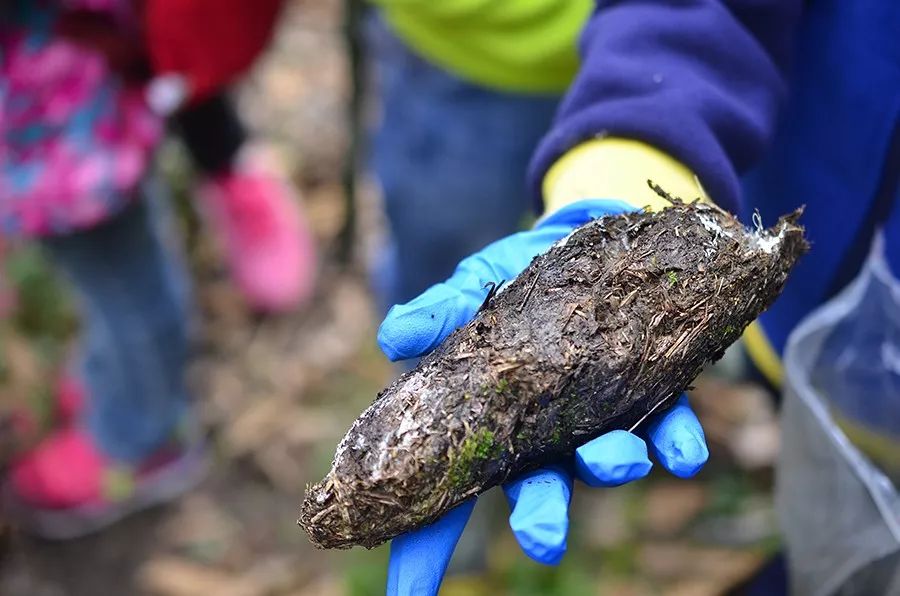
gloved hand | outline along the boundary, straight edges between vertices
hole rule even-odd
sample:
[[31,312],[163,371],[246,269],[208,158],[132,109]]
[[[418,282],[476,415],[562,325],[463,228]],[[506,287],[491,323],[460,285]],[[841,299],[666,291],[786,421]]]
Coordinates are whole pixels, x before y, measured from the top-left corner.
[[[611,200],[585,200],[568,205],[539,222],[535,229],[515,234],[500,240],[462,261],[449,280],[432,287],[409,303],[393,306],[378,331],[378,341],[385,354],[393,361],[421,356],[433,350],[454,330],[471,319],[483,303],[491,283],[512,280],[539,254],[580,225],[593,218],[635,210],[631,204]],[[568,507],[572,492],[573,474],[591,487],[617,486],[647,476],[652,466],[644,438],[624,430],[616,430],[596,438],[577,449],[574,467],[568,463],[531,472],[502,487],[512,510],[509,522],[517,541],[527,555],[544,564],[557,564],[565,553],[568,524]],[[387,590],[388,595],[436,594],[453,551],[475,504],[473,499],[454,509],[432,525],[396,538],[392,541]],[[708,451],[700,424],[683,395],[674,407],[652,419],[640,435],[649,439],[649,449],[665,469],[680,477],[691,477],[706,462]]]

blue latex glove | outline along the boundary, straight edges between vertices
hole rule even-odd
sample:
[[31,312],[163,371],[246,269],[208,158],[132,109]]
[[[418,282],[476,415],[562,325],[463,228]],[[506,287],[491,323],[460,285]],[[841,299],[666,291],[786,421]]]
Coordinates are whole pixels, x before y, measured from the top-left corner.
[[[450,279],[430,288],[411,302],[392,307],[378,331],[378,341],[385,354],[394,361],[425,355],[441,343],[451,332],[471,319],[484,301],[490,284],[513,280],[534,258],[580,225],[593,218],[634,210],[634,206],[618,201],[593,200],[575,203],[545,218],[532,230],[515,234],[498,241],[462,261]],[[572,493],[573,475],[563,467],[550,467],[526,474],[503,486],[511,511],[509,523],[520,546],[529,557],[544,564],[557,564],[565,553],[568,528],[568,508]],[[396,538],[392,542],[387,584],[387,595],[436,595],[451,556],[475,505],[473,499],[456,508],[432,525]],[[617,486],[646,476],[652,467],[647,444],[642,438],[628,431],[616,430],[594,439],[576,450],[575,475],[586,484],[596,487]],[[648,438],[653,455],[667,470],[680,477],[690,477],[700,469],[708,456],[703,430],[683,395],[674,407],[652,419],[643,434]]]

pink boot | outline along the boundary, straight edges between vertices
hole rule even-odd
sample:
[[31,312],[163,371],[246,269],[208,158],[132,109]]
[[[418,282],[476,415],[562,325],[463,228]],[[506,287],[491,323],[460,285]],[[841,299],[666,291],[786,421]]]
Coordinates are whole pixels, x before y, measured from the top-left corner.
[[35,448],[13,463],[9,473],[7,497],[14,519],[24,530],[48,539],[70,539],[97,531],[134,512],[172,500],[195,485],[206,472],[206,462],[198,439],[191,442],[173,440],[139,464],[128,464],[114,461],[101,453],[89,435],[78,427],[74,426],[53,433]]
[[279,175],[263,153],[256,151],[245,151],[233,168],[204,182],[198,191],[201,209],[222,245],[235,282],[251,305],[261,310],[272,312],[288,311],[308,299],[313,291],[316,261],[313,240],[301,213],[299,200],[283,177]]

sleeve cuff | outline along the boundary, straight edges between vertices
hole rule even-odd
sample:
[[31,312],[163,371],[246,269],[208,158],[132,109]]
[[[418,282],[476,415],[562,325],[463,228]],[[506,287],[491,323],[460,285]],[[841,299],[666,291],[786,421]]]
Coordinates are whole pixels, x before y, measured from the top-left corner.
[[552,213],[570,204],[587,199],[612,199],[622,201],[640,209],[659,210],[669,205],[668,201],[654,192],[646,183],[649,179],[672,195],[688,201],[699,199],[705,201],[709,200],[696,175],[684,165],[668,155],[642,142],[624,138],[606,137],[585,142],[568,151],[549,169],[543,180],[543,189],[545,212]]

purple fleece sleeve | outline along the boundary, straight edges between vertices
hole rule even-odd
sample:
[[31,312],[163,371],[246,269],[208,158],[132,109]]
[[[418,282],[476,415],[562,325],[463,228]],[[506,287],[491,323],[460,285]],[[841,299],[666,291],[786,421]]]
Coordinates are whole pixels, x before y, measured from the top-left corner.
[[676,157],[696,173],[710,197],[726,208],[737,210],[739,197],[738,176],[759,158],[772,134],[779,105],[786,92],[786,68],[802,0],[599,0],[581,39],[582,68],[562,104],[554,126],[540,144],[530,167],[530,183],[538,196],[544,173],[563,153],[581,142],[604,134],[642,140]]

